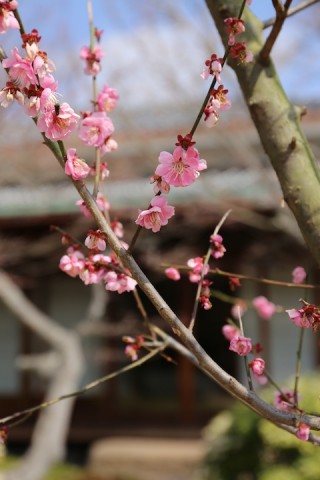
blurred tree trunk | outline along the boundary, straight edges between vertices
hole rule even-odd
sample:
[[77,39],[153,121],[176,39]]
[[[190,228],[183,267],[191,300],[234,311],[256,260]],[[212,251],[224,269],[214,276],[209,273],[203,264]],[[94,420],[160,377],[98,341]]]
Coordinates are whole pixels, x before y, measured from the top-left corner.
[[[54,351],[54,355],[47,354],[32,356],[29,360],[35,370],[41,371],[51,378],[46,398],[53,399],[61,395],[69,393],[77,389],[83,369],[83,357],[80,342],[77,334],[58,325],[33,305],[5,272],[0,271],[0,298],[6,307],[25,325],[49,344]],[[43,476],[54,463],[63,460],[66,440],[73,406],[75,399],[71,398],[45,409],[41,412],[32,436],[30,448],[17,468],[5,474],[4,480],[42,480]],[[21,363],[28,362],[28,356]]]
[[[236,61],[230,61],[230,65],[235,71],[246,102],[264,148],[278,177],[283,193],[284,199],[294,215],[307,245],[318,265],[320,265],[320,174],[310,147],[301,129],[300,122],[304,110],[293,105],[288,99],[281,85],[274,66],[271,59],[266,66],[259,61],[259,53],[264,43],[262,35],[262,24],[249,10],[245,9],[244,17],[246,30],[243,36],[255,57],[252,63],[244,65],[237,65]],[[243,0],[206,0],[207,5],[214,20],[225,46],[228,40],[223,19],[229,17],[237,17]]]

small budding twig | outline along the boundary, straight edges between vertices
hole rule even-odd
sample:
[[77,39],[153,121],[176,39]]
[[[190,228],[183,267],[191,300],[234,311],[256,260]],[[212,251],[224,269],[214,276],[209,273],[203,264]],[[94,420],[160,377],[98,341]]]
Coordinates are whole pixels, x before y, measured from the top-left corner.
[[[203,284],[206,268],[208,264],[211,255],[212,249],[211,245],[210,245],[205,256],[203,263],[200,280],[199,280],[195,298],[194,306],[189,326],[189,330],[192,332],[193,330],[199,306],[199,300]],[[217,225],[212,235],[216,235],[217,234],[231,212],[229,209],[223,216],[220,221]]]
[[[243,358],[244,360],[245,368],[247,376],[248,382],[248,386],[250,391],[253,391],[253,385],[252,381],[250,368],[248,362],[247,356],[246,354]],[[240,307],[238,306],[237,310],[238,316],[239,326],[241,335],[244,337],[244,331],[243,324],[242,320]]]

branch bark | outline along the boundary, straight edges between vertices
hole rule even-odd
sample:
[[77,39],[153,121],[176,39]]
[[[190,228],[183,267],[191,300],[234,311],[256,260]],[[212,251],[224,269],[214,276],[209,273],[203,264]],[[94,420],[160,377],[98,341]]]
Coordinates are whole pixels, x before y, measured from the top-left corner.
[[[319,193],[320,181],[319,171],[313,154],[300,125],[302,110],[290,103],[281,85],[274,66],[272,62],[265,66],[258,62],[259,54],[264,43],[262,36],[263,25],[247,8],[244,15],[246,26],[244,38],[255,57],[251,64],[239,66],[234,62],[229,62],[236,74],[246,102],[264,148],[278,177],[283,192],[284,198],[296,219],[305,241],[316,262],[320,266],[320,197]],[[206,0],[207,5],[214,20],[225,45],[227,41],[223,20],[229,16],[236,16],[241,4],[241,0]]]

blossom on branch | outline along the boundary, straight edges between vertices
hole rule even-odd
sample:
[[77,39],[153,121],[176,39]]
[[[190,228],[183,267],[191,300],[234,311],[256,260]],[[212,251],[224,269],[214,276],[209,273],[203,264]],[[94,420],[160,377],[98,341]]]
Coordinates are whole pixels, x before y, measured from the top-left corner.
[[259,296],[255,298],[254,298],[252,302],[253,306],[256,308],[257,312],[261,318],[265,320],[269,320],[275,312],[276,310],[276,306],[265,297],[263,296]]
[[162,226],[167,225],[169,219],[174,215],[175,211],[174,207],[168,205],[167,199],[162,196],[155,196],[150,203],[150,207],[146,210],[139,210],[139,213],[135,223],[146,229],[150,229],[154,232],[158,232]]
[[230,341],[235,337],[239,335],[239,328],[236,327],[236,326],[229,324],[225,324],[222,328],[222,333],[225,338]]
[[64,140],[66,138],[72,133],[75,128],[80,117],[73,110],[68,103],[65,102],[60,105],[58,104],[53,105],[49,103],[48,104],[45,111],[41,115],[38,120],[37,125],[40,131],[44,133],[47,138],[52,141]]
[[120,273],[114,271],[110,271],[104,276],[105,286],[106,290],[111,291],[116,291],[119,293],[128,292],[134,290],[137,284],[137,282],[130,276]]
[[292,282],[296,284],[300,284],[304,282],[306,278],[307,275],[305,270],[303,267],[299,266],[297,266],[292,272]]
[[73,180],[78,180],[86,178],[90,174],[91,169],[85,161],[86,160],[80,159],[77,155],[76,148],[69,148],[67,151],[67,160],[65,164],[65,173],[70,176],[71,176]]
[[114,127],[111,119],[107,116],[106,112],[94,112],[87,115],[82,119],[79,132],[79,136],[83,142],[87,145],[94,147],[102,147],[107,139],[111,136],[114,131]]
[[296,433],[296,437],[301,440],[306,441],[309,439],[310,432],[310,428],[308,425],[301,422],[300,422]]
[[85,240],[85,244],[88,249],[97,249],[103,252],[106,248],[106,243],[104,239],[104,234],[99,230],[93,231],[95,230],[88,230],[88,235]]
[[214,234],[210,236],[211,251],[211,255],[216,259],[223,257],[225,252],[226,252],[226,249],[223,244],[223,239],[221,235],[217,234]]
[[92,49],[86,46],[82,47],[80,51],[80,58],[86,62],[85,71],[84,69],[85,74],[95,76],[101,71],[101,66],[100,62],[104,55],[101,45],[97,45]]
[[258,375],[262,375],[264,372],[265,365],[265,361],[261,358],[258,357],[249,363],[249,366],[252,370],[254,374]]
[[232,338],[230,342],[229,350],[236,352],[237,354],[241,356],[245,356],[249,353],[250,353],[252,349],[252,345],[251,340],[250,338],[239,335],[237,335]]
[[176,268],[172,267],[169,267],[165,269],[165,275],[170,279],[174,281],[179,281],[181,277],[180,274],[180,273]]
[[235,41],[235,37],[245,31],[244,21],[238,18],[229,17],[231,18],[225,18],[224,22],[226,26],[226,31],[229,35],[228,44],[229,46],[234,45]]
[[[188,272],[190,282],[194,283],[198,283],[200,281],[204,262],[203,257],[194,257],[196,258],[192,258],[187,261],[187,266],[191,268],[192,270]],[[208,274],[209,268],[209,267],[208,263],[205,267],[204,271],[204,275]]]
[[155,175],[159,176],[170,185],[180,187],[191,185],[199,176],[201,171],[207,168],[206,160],[200,159],[198,151],[192,146],[185,150],[181,146],[177,146],[174,150],[172,154],[168,152],[164,151],[161,152],[159,158],[159,164],[155,171]]
[[99,111],[110,112],[116,107],[119,96],[116,91],[116,90],[110,87],[106,84],[105,84],[101,92],[97,95],[97,99],[96,101],[98,108]]

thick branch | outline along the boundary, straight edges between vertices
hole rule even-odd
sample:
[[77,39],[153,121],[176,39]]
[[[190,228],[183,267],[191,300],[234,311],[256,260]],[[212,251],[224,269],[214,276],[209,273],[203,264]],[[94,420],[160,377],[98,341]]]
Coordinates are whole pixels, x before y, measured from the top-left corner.
[[[307,245],[318,265],[320,265],[320,215],[319,174],[313,154],[300,126],[300,110],[290,103],[280,83],[272,62],[267,67],[262,65],[257,61],[257,57],[264,43],[261,35],[262,24],[247,8],[244,18],[246,22],[246,31],[244,35],[250,49],[255,55],[255,60],[250,64],[238,66],[234,63],[230,64],[234,68],[250,112],[260,137],[263,146],[276,172],[283,192],[284,198],[295,217]],[[207,4],[224,42],[227,42],[223,21],[225,17],[234,15],[239,7],[241,1],[227,0],[207,0]]]

